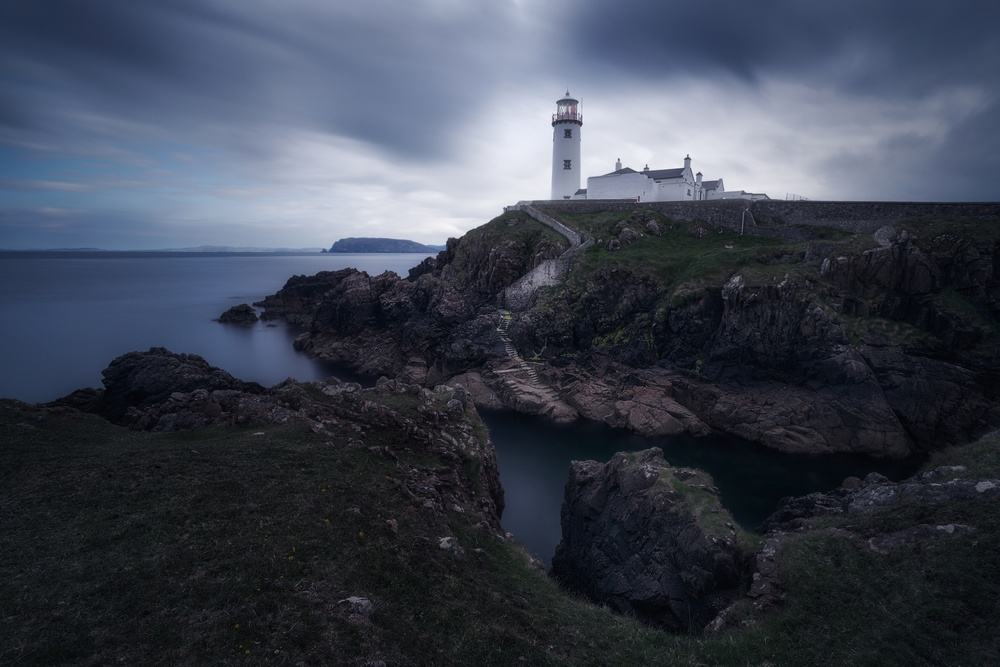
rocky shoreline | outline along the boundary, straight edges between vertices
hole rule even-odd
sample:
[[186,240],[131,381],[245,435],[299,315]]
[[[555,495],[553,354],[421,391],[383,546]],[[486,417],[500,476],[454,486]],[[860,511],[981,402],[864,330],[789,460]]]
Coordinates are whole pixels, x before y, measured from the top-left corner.
[[747,239],[704,224],[669,221],[653,211],[636,210],[607,229],[619,242],[590,249],[587,261],[605,262],[590,274],[576,258],[562,287],[537,289],[527,308],[513,313],[503,307],[504,290],[538,265],[566,251],[549,231],[521,211],[511,211],[457,240],[402,278],[391,272],[375,276],[349,269],[291,278],[282,290],[258,303],[265,319],[281,318],[309,329],[294,342],[297,348],[313,356],[355,365],[360,372],[385,375],[425,386],[459,381],[481,406],[510,408],[566,421],[582,417],[648,434],[725,432],[780,451],[806,453],[850,452],[881,458],[900,458],[973,439],[1000,424],[1000,346],[995,332],[1000,322],[1000,241],[941,221],[882,227],[874,234],[800,244],[770,245],[749,265],[669,289],[639,264],[616,264],[614,259],[652,239],[694,240],[721,256]]

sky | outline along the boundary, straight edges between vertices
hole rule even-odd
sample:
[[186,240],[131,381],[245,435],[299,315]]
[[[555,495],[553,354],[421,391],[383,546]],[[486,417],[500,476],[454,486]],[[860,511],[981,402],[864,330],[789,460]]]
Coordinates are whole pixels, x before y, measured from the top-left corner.
[[0,4],[0,249],[62,248],[155,249],[215,245],[263,247],[328,247],[343,237],[377,236],[440,244],[486,222],[518,200],[549,198],[552,157],[551,113],[567,89],[581,102],[583,178],[611,172],[617,159],[635,169],[681,167],[686,154],[707,181],[723,177],[726,189],[762,192],[776,199],[1000,202],[1000,3],[964,0],[717,0],[709,2],[662,0],[147,0],[3,0]]

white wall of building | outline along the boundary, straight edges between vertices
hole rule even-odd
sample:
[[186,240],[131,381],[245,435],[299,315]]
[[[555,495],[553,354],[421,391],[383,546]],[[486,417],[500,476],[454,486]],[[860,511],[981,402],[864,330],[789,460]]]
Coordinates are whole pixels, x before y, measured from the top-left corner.
[[553,153],[551,199],[558,199],[572,198],[580,188],[581,176],[581,145],[582,123],[574,121],[555,121],[553,125]]
[[645,200],[652,195],[653,182],[641,173],[633,172],[622,174],[611,174],[587,178],[587,199],[620,199],[637,198],[641,200]]
[[656,187],[652,201],[675,201],[694,200],[695,185],[692,180],[691,182],[678,179],[672,179],[668,181],[661,181],[656,183]]

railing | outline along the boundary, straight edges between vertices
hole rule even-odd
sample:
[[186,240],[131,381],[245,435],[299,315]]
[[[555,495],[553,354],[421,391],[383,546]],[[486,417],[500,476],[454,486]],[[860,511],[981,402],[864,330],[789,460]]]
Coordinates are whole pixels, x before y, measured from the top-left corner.
[[583,119],[582,114],[578,113],[557,113],[552,115],[552,122],[554,123],[558,121],[576,121],[582,123]]

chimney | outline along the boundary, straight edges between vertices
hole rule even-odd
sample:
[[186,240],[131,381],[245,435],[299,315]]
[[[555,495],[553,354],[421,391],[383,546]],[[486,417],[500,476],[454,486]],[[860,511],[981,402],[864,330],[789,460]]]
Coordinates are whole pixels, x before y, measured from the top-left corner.
[[615,164],[615,171],[618,171],[622,169],[622,164],[619,157],[617,160]]

